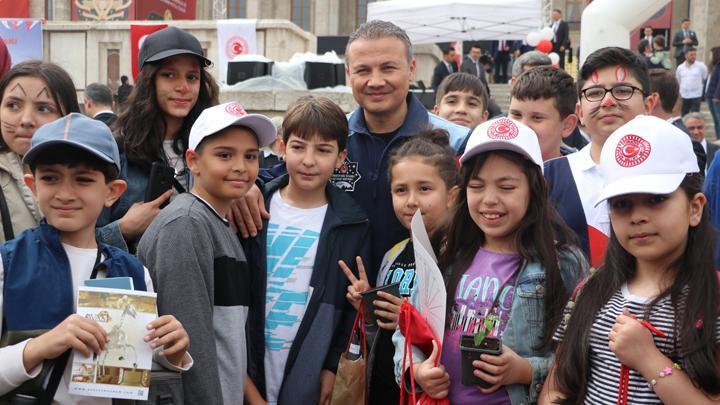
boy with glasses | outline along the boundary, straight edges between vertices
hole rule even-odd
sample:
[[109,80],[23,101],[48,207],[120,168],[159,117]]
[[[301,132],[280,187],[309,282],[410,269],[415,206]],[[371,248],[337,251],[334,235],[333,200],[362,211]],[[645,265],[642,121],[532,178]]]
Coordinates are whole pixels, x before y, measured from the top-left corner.
[[[589,55],[580,72],[580,77],[577,84],[579,101],[576,106],[576,112],[592,142],[576,153],[548,161],[545,165],[545,175],[550,187],[550,195],[559,214],[576,234],[584,251],[595,268],[601,264],[609,234],[609,218],[606,205],[593,206],[604,183],[598,168],[600,153],[605,142],[612,132],[638,115],[650,113],[654,107],[655,99],[648,96],[649,79],[646,65],[630,50],[607,46]],[[638,149],[629,145],[628,153],[636,153]]]

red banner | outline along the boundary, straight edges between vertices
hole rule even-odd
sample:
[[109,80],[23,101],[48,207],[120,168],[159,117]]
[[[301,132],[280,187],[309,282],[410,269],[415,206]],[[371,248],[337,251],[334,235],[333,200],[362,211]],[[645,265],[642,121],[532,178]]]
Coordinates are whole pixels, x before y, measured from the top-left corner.
[[139,73],[138,58],[139,51],[143,41],[146,36],[168,26],[165,24],[156,24],[154,25],[131,25],[130,33],[131,35],[131,52],[132,74],[134,79],[136,79]]
[[0,18],[29,18],[29,0],[0,0]]
[[194,20],[196,17],[196,0],[143,0],[136,2],[135,9],[135,20]]

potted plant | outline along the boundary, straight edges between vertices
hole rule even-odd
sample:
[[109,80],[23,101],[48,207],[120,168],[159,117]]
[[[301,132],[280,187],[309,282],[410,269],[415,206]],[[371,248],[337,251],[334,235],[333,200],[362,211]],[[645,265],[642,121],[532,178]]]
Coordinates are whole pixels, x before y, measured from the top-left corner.
[[468,386],[478,385],[482,387],[487,388],[492,385],[475,376],[474,373],[473,361],[480,360],[481,354],[499,355],[501,353],[502,345],[500,338],[487,336],[492,329],[495,323],[493,317],[487,316],[481,328],[473,335],[462,335],[460,340],[461,358],[461,381],[463,385]]

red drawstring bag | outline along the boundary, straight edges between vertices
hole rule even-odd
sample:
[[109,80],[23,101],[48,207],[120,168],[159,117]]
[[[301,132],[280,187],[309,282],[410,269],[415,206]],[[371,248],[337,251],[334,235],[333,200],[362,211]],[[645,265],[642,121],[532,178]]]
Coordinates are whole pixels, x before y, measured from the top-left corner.
[[[413,305],[406,300],[402,303],[399,316],[398,323],[401,332],[405,337],[405,341],[403,357],[401,384],[404,385],[406,371],[410,373],[410,379],[411,391],[406,401],[405,397],[406,393],[403,385],[400,389],[400,404],[419,405],[450,405],[448,398],[438,399],[433,399],[425,393],[421,393],[418,399],[416,392],[413,368],[412,350],[412,346],[418,347],[425,355],[429,357],[433,350],[433,342],[434,340],[438,348],[438,353],[442,353],[442,347],[440,342],[435,336],[430,326]],[[435,366],[439,365],[440,355],[436,359]],[[409,367],[406,367],[406,360],[409,361]]]

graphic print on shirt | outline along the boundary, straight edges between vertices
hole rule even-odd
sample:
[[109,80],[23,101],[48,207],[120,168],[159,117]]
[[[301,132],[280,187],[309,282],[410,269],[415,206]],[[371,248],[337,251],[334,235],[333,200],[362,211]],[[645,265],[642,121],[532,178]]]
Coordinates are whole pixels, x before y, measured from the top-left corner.
[[415,277],[416,275],[414,253],[412,243],[408,243],[405,248],[392,263],[385,276],[382,285],[388,285],[400,282],[399,291],[402,297],[409,297],[415,290],[416,286]]
[[[512,279],[505,283],[497,277],[479,275],[471,279],[465,274],[459,281],[455,297],[455,304],[451,313],[450,330],[460,332],[464,334],[474,334],[484,325],[486,316],[490,315],[494,317],[494,325],[488,336],[501,336],[509,318],[515,287]],[[500,294],[498,301],[498,308],[494,313],[490,313],[494,300],[498,293]],[[502,291],[498,291],[502,287]]]
[[[267,350],[272,351],[289,350],[297,330],[304,314],[309,295],[308,287],[311,275],[317,243],[320,233],[295,227],[285,227],[280,233],[278,224],[270,223],[268,227],[267,240],[267,267],[268,271],[266,301],[266,313],[265,334]],[[313,260],[302,260],[308,256],[312,256]]]
[[335,169],[333,174],[330,179],[330,182],[343,191],[352,192],[355,190],[355,185],[362,177],[358,169],[358,162],[351,162],[347,156],[340,168]]

